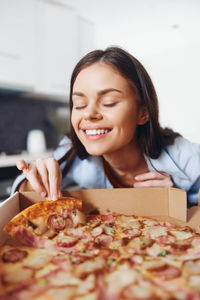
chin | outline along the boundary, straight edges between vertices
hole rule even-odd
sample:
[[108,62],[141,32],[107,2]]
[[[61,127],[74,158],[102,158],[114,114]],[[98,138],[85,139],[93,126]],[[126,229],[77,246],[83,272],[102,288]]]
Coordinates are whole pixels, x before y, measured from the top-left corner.
[[99,148],[94,148],[96,149],[92,148],[94,149],[90,148],[85,148],[89,155],[96,156],[101,156],[105,154],[105,151],[100,150]]
[[99,151],[87,151],[89,155],[94,156],[101,156],[105,154]]

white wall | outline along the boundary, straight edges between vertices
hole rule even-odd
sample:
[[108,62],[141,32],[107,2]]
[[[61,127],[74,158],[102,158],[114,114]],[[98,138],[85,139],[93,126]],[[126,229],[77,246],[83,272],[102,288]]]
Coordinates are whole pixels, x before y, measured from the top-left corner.
[[162,125],[171,127],[179,132],[189,139],[195,142],[200,142],[200,77],[200,0],[103,0],[65,0],[95,23],[96,30],[95,35],[95,44],[96,48],[104,48],[110,45],[119,45],[131,52],[137,58],[143,63],[150,75],[156,88],[160,105],[160,117]]
[[131,30],[128,21],[121,22],[119,27],[111,23],[108,29],[106,25],[96,24],[96,43],[97,47],[104,47],[111,44],[120,45],[127,49],[143,63],[150,75],[156,87],[160,105],[160,117],[162,126],[169,126],[178,131],[186,137],[193,141],[200,142],[200,67],[200,24],[197,20],[197,13],[200,20],[200,1],[195,5],[191,1],[189,6],[189,1],[184,1],[185,5],[182,10],[177,8],[173,13],[175,17],[171,16],[171,21],[167,16],[167,11],[163,8],[162,13],[154,18],[147,14],[145,20],[138,18],[131,22]]

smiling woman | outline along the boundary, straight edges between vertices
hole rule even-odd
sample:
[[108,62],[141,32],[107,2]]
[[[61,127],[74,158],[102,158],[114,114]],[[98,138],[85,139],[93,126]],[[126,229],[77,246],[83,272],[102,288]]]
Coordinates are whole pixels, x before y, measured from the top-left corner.
[[144,68],[138,60],[124,50],[118,47],[111,47],[104,50],[92,51],[82,58],[75,67],[71,78],[70,101],[71,120],[70,137],[64,137],[55,153],[55,158],[44,160],[40,159],[28,166],[25,161],[18,161],[18,168],[24,172],[14,183],[13,190],[25,187],[28,180],[33,189],[45,197],[56,199],[61,196],[61,189],[65,189],[74,184],[82,188],[145,187],[169,187],[174,186],[186,190],[188,197],[188,204],[192,205],[198,203],[198,191],[200,187],[200,146],[192,143],[170,129],[161,127],[159,123],[158,104],[156,93],[152,81]]
[[[113,157],[126,152],[126,147],[131,146],[128,144],[135,144],[137,125],[143,125],[148,119],[148,114],[144,115],[144,108],[137,105],[136,94],[127,80],[114,68],[104,63],[99,62],[91,65],[79,73],[74,84],[72,98],[73,104],[71,122],[77,136],[89,154],[99,156],[103,155],[107,161]],[[98,76],[94,76],[94,74],[98,74]],[[134,147],[132,147],[134,152]]]

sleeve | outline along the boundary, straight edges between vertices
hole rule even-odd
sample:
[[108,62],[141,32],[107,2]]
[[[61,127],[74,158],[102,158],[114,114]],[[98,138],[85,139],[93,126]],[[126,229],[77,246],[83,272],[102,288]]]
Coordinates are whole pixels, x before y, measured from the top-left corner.
[[193,143],[186,139],[181,137],[177,138],[175,143],[175,147],[171,146],[170,147],[170,154],[173,158],[177,165],[185,175],[188,179],[188,184],[185,188],[185,189],[187,193],[188,203],[189,205],[193,205],[198,204],[199,195],[200,183],[200,144],[196,143]]
[[11,195],[12,195],[17,191],[18,191],[20,186],[25,180],[26,179],[23,173],[21,173],[21,174],[17,176],[13,183],[12,187],[11,188]]
[[53,154],[53,157],[57,160],[58,160],[67,153],[70,149],[72,145],[71,140],[66,136],[64,136],[60,142],[58,146],[55,150]]
[[[63,176],[61,184],[61,190],[63,190],[67,188],[73,188],[73,187],[78,185],[77,181],[75,179],[74,172],[72,171],[73,167],[79,165],[79,160],[76,156],[74,163],[73,161],[73,166],[68,173]],[[66,136],[64,136],[64,137],[59,144],[59,145],[54,152],[54,158],[57,160],[61,159],[70,149],[72,147],[72,143],[70,139]],[[61,173],[63,171],[66,165],[66,163],[65,161],[60,164]]]

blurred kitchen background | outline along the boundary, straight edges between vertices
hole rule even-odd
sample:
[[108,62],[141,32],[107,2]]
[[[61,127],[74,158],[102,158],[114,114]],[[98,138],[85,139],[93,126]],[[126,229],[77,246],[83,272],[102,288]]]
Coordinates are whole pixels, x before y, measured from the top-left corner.
[[152,78],[157,91],[160,104],[160,117],[162,125],[171,127],[192,141],[200,143],[200,136],[199,132],[200,124],[199,110],[200,106],[200,78],[199,74],[200,66],[200,0],[0,0],[0,199],[4,199],[9,195],[12,182],[18,173],[15,163],[20,158],[24,158],[29,162],[39,156],[51,156],[54,149],[63,135],[68,131],[69,123],[68,98],[70,76],[73,68],[78,60],[89,51],[98,48],[103,49],[111,45],[118,45],[129,51],[142,62]]

